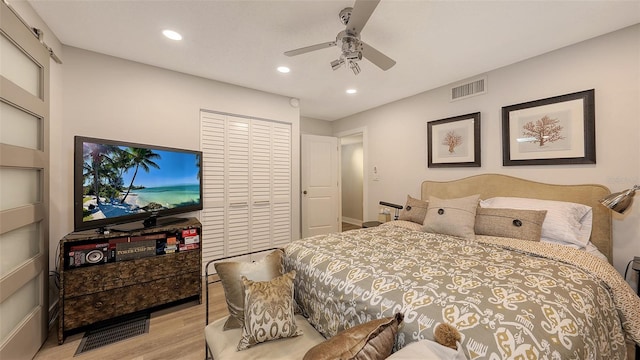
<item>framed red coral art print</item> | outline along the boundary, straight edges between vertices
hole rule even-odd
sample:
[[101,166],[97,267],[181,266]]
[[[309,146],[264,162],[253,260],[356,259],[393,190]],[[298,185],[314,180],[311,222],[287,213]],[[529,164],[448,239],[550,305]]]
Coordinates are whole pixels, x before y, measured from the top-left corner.
[[440,167],[481,167],[480,123],[481,117],[480,112],[468,114],[434,121],[427,122],[427,167],[431,168]]
[[519,104],[502,107],[502,128],[503,166],[526,165],[590,164],[596,164],[595,137],[595,118],[594,89],[583,91]]

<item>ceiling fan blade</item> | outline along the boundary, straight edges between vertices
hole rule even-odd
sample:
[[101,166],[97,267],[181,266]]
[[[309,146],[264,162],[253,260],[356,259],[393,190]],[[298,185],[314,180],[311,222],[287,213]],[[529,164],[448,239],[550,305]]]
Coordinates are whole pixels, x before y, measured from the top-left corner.
[[355,32],[359,34],[362,30],[366,24],[373,12],[379,4],[380,0],[356,0],[354,4],[352,12],[349,21],[346,26],[347,29]]
[[309,46],[285,52],[284,55],[289,56],[294,56],[314,51],[335,46],[337,45],[335,41],[330,41],[332,42],[328,42]]
[[395,65],[396,61],[390,58],[374,48],[364,42],[360,42],[362,43],[362,51],[363,57],[367,59],[380,68],[385,71],[389,69]]

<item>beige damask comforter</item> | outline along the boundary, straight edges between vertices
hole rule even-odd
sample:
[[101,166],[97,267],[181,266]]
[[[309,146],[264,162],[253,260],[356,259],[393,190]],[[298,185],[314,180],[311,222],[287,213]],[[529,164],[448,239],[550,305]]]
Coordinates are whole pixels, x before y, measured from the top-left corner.
[[433,329],[441,322],[453,324],[461,331],[464,352],[468,359],[626,359],[625,334],[636,342],[640,342],[640,300],[617,272],[608,264],[586,253],[557,245],[484,237],[471,241],[443,235],[425,233],[393,225],[313,237],[293,242],[285,248],[285,268],[296,270],[296,299],[311,323],[327,338],[342,330],[367,321],[400,312],[404,313],[404,322],[398,336],[397,347],[422,339],[433,339]]

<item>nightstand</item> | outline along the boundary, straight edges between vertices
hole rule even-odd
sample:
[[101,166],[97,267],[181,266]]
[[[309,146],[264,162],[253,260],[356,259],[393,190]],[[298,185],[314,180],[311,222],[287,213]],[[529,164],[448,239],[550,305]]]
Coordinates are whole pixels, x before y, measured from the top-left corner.
[[381,222],[377,221],[367,221],[369,222],[364,222],[362,225],[363,228],[367,228],[376,227],[382,224]]

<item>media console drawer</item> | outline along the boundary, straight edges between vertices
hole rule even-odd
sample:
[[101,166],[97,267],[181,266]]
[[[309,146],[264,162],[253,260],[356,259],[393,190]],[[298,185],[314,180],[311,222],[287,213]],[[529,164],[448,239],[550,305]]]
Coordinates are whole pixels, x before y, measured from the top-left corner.
[[[88,231],[68,234],[60,242],[59,267],[61,288],[59,296],[58,343],[62,344],[67,334],[80,331],[91,325],[118,317],[161,306],[170,305],[175,302],[192,298],[201,302],[202,286],[202,265],[200,244],[202,224],[195,218],[188,218],[181,222],[133,231],[104,234]],[[166,239],[171,238],[178,242],[174,253],[161,252],[156,255],[118,261],[110,257],[108,261],[89,264],[83,263],[79,266],[65,261],[75,249],[93,248],[91,244],[105,244],[114,239],[133,243],[133,238],[141,236]],[[79,259],[83,261],[82,250]]]
[[65,316],[64,321],[64,330],[73,329],[100,321],[135,312],[160,305],[200,295],[200,274],[197,272],[168,277],[150,282],[95,293],[66,299],[64,305]]
[[64,282],[65,298],[73,297],[128,286],[142,282],[147,282],[167,277],[169,268],[172,275],[190,272],[199,267],[200,261],[200,251],[190,250],[184,252],[162,255],[151,257],[105,264],[97,266],[67,270],[65,271]]

